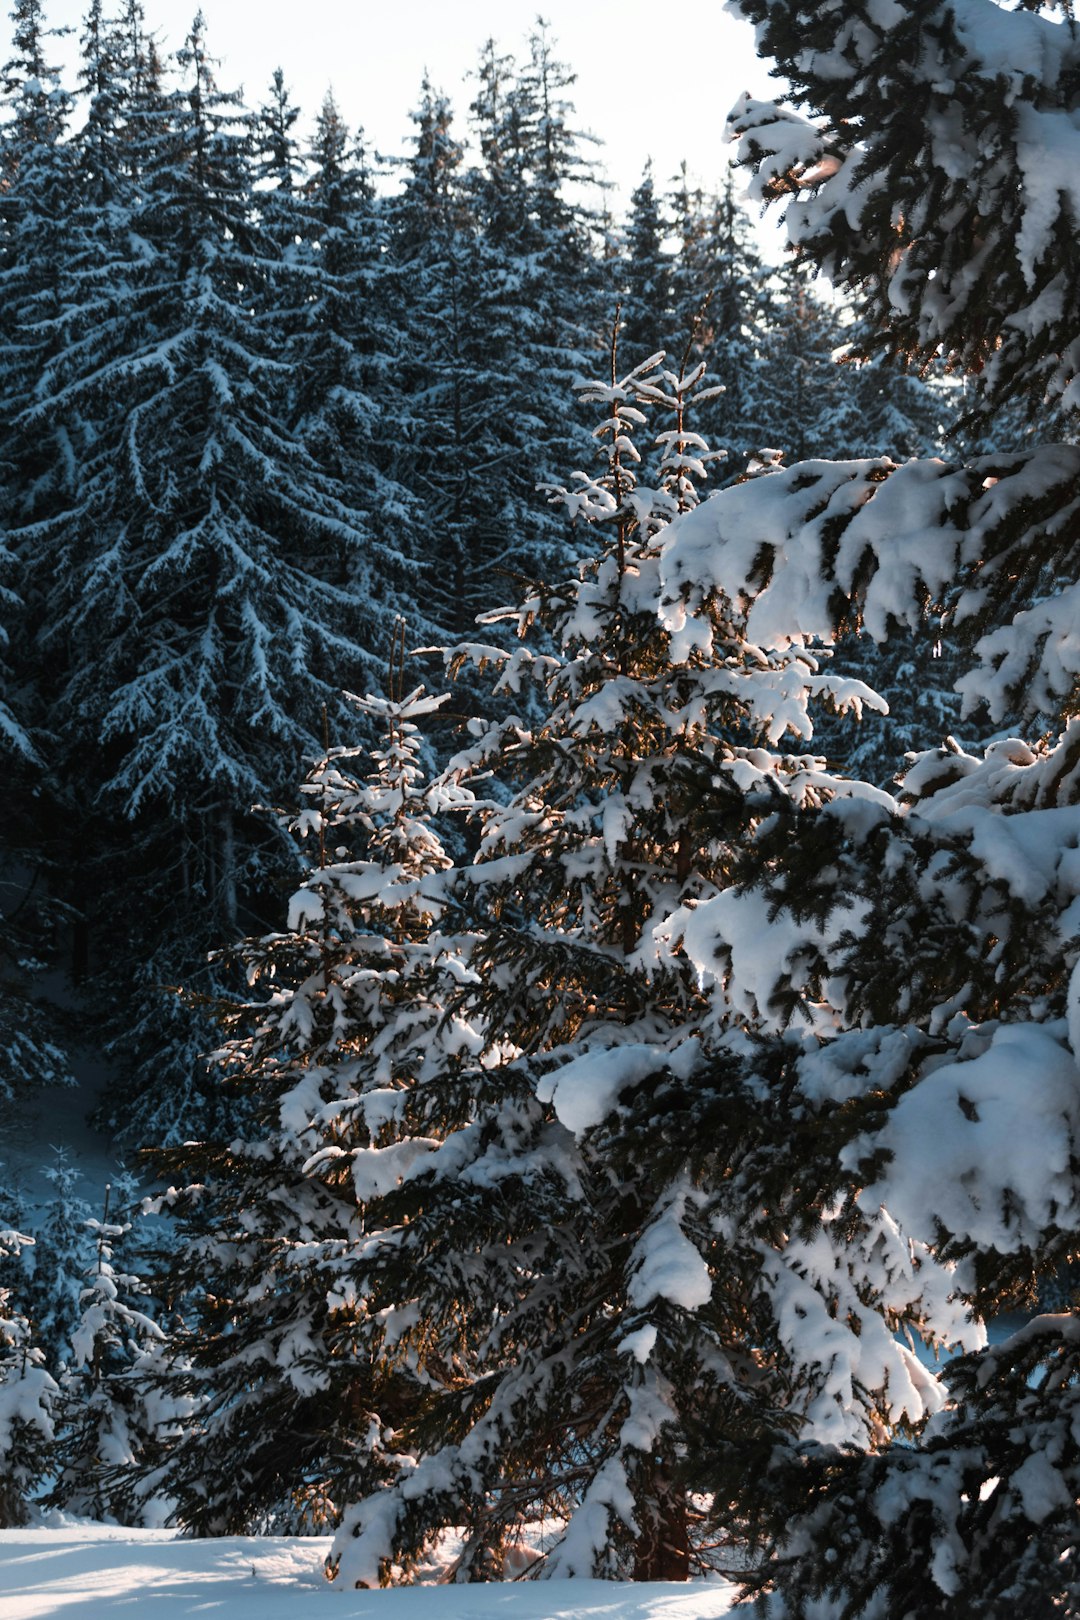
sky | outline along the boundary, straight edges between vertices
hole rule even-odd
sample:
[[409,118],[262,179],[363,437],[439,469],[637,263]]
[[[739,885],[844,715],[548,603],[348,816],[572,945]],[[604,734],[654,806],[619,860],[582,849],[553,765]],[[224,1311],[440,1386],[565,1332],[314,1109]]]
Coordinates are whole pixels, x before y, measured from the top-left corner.
[[[349,124],[363,124],[369,147],[388,156],[406,152],[409,120],[424,70],[450,97],[463,135],[474,90],[466,76],[475,66],[482,44],[491,36],[509,53],[523,57],[537,14],[537,0],[303,0],[203,0],[211,51],[220,58],[219,83],[227,89],[243,84],[249,104],[259,104],[275,68],[280,64],[308,125],[329,83]],[[769,94],[768,64],[755,58],[752,28],[727,15],[718,0],[674,13],[656,0],[550,0],[542,7],[561,57],[578,74],[573,93],[580,126],[602,139],[601,160],[615,186],[613,207],[624,205],[651,156],[658,185],[675,175],[684,158],[692,176],[710,188],[723,179],[730,153],[723,133],[726,114],[741,90]],[[145,0],[146,18],[168,49],[181,44],[199,0]],[[44,0],[51,25],[80,27],[86,0]]]

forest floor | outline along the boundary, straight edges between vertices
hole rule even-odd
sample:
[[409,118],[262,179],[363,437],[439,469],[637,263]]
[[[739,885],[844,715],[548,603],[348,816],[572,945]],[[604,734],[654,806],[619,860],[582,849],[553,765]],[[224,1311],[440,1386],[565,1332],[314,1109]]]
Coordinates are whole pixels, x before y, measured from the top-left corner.
[[731,1590],[723,1583],[633,1585],[584,1580],[455,1586],[417,1586],[366,1592],[336,1592],[326,1584],[321,1567],[329,1542],[315,1538],[226,1538],[200,1541],[184,1540],[171,1530],[132,1530],[73,1521],[59,1528],[0,1531],[0,1620],[136,1620],[191,1620],[221,1616],[226,1620],[720,1620],[731,1612]]

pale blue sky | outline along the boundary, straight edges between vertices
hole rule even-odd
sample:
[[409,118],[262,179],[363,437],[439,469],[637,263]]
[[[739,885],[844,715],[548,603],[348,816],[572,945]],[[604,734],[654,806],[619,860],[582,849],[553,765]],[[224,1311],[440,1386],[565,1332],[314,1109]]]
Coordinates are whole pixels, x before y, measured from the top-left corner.
[[[450,95],[463,134],[473,90],[465,74],[474,67],[483,41],[493,35],[504,50],[523,55],[539,7],[532,0],[300,0],[204,0],[210,46],[222,62],[218,77],[225,87],[243,84],[249,103],[259,102],[278,64],[309,121],[330,82],[346,119],[364,126],[370,146],[386,154],[402,153],[423,70]],[[683,159],[707,187],[720,181],[729,153],[722,133],[726,112],[742,89],[767,93],[767,65],[755,58],[752,29],[727,15],[718,0],[687,8],[632,0],[550,0],[543,8],[562,57],[578,74],[575,96],[580,125],[603,139],[602,160],[616,187],[616,204],[628,196],[651,154],[658,183],[668,180]],[[170,49],[182,42],[198,0],[145,0],[147,17]],[[86,0],[46,0],[45,8],[52,25],[80,25]]]

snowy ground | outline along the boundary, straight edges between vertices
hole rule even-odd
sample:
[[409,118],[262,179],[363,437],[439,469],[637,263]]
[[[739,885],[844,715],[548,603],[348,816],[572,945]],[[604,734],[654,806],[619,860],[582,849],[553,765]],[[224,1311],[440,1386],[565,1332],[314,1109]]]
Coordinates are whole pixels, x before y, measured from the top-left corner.
[[523,1620],[720,1620],[730,1612],[728,1589],[720,1584],[658,1584],[624,1585],[594,1581],[567,1581],[451,1587],[437,1586],[349,1593],[330,1590],[320,1570],[327,1543],[315,1539],[229,1538],[212,1541],[181,1540],[171,1531],[135,1531],[76,1523],[69,1528],[0,1531],[0,1620],[136,1620],[136,1615],[167,1620],[223,1616],[228,1620]]

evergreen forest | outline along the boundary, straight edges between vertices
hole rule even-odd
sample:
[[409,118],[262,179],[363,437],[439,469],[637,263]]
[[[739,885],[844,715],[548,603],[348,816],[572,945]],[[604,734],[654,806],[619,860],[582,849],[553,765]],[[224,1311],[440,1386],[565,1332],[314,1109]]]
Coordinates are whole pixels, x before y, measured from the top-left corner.
[[[138,0],[89,0],[70,84],[42,0],[14,0],[0,111],[0,746],[7,782],[0,869],[0,1528],[61,1512],[126,1526],[176,1525],[189,1536],[322,1536],[337,1587],[564,1576],[664,1582],[722,1575],[769,1620],[1043,1620],[1080,1613],[1080,805],[1080,432],[1080,45],[1068,0],[728,0],[791,91],[731,110],[732,161],[707,184],[645,170],[625,212],[613,212],[599,148],[580,131],[572,69],[542,18],[513,54],[487,40],[458,101],[424,77],[399,156],[372,152],[353,108],[299,109],[280,70],[255,106],[222,84],[204,17],[167,53]],[[61,1149],[26,1176],[27,1145],[48,1110],[89,1116],[117,1163],[101,1188]],[[754,208],[783,220],[781,263],[762,256]]]

